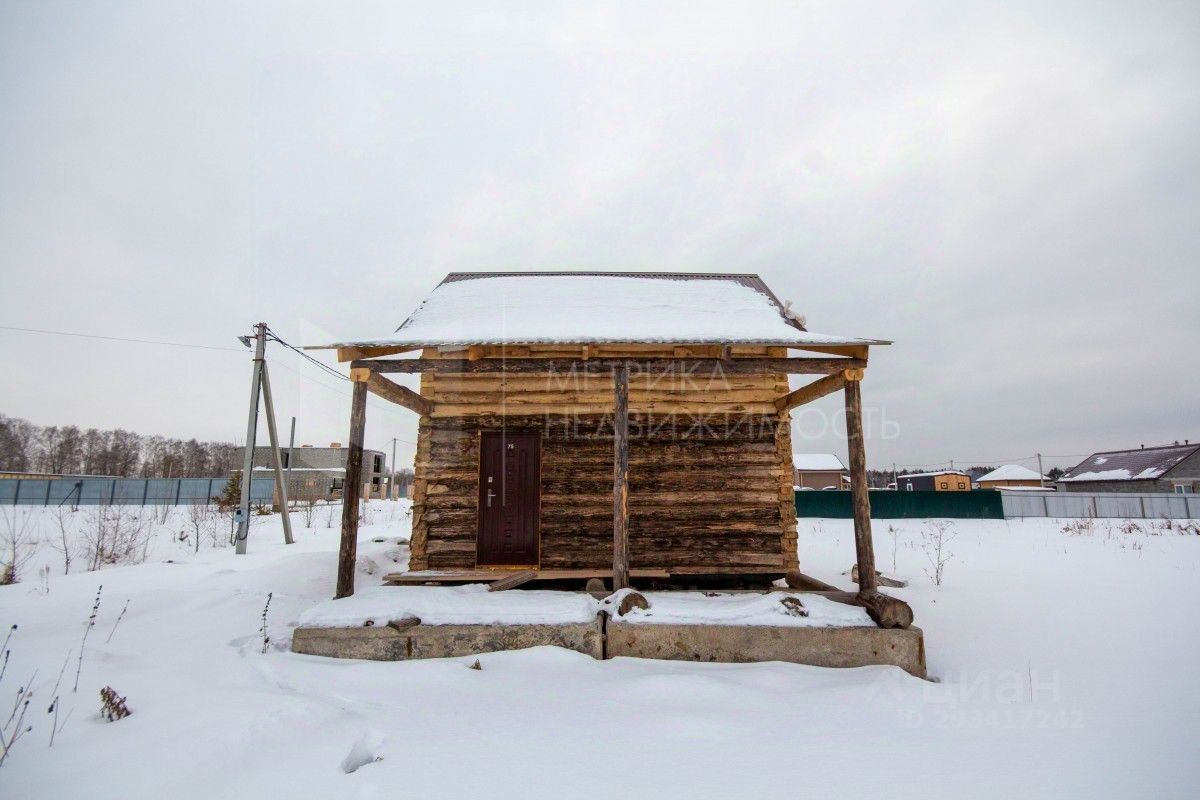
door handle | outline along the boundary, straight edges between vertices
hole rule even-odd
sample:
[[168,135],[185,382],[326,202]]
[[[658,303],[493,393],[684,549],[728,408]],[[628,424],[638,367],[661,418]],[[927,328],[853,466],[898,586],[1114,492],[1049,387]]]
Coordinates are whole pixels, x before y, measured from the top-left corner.
[[487,507],[490,508],[492,504],[492,498],[496,496],[494,492],[489,488],[486,494]]

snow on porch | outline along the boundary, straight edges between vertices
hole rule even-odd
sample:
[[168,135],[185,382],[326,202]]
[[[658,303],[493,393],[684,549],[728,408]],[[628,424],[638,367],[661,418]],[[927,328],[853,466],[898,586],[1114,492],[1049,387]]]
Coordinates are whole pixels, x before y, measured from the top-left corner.
[[[614,615],[624,591],[599,601],[582,592],[517,589],[490,593],[484,583],[459,586],[387,586],[364,588],[351,597],[323,602],[301,613],[298,627],[355,627],[385,625],[390,621],[416,616],[425,625],[493,624],[498,625],[571,624],[591,622],[602,609]],[[791,614],[781,601],[796,594],[777,592],[766,594],[726,594],[692,591],[642,592],[650,604],[650,610],[636,609],[622,617],[622,621],[651,624],[725,625],[797,627],[875,627],[863,609],[831,601],[817,595],[798,595],[808,616]]]
[[[723,625],[797,627],[876,627],[864,609],[832,601],[819,595],[809,594],[799,595],[785,592],[730,594],[712,592],[667,591],[643,593],[649,602],[650,609],[633,609],[620,620],[629,623],[687,625]],[[782,601],[790,597],[799,600],[808,616],[793,614]],[[619,604],[623,591],[604,601],[604,607],[611,610]]]
[[599,608],[599,603],[588,594],[542,590],[506,591],[489,592],[486,584],[469,584],[461,586],[382,586],[366,588],[349,597],[326,601],[303,612],[299,619],[299,627],[358,627],[368,623],[380,625],[407,617],[418,617],[425,625],[504,624],[518,625],[587,623],[593,620]]

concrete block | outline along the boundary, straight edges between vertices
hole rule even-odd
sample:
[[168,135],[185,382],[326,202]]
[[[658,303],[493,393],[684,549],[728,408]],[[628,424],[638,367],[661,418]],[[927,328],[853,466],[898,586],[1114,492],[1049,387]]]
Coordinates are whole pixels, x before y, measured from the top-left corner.
[[737,663],[775,661],[830,667],[853,667],[871,665],[895,665],[917,677],[925,678],[926,670],[922,630],[916,627],[905,629],[883,629],[875,627],[801,627],[647,624],[630,623],[610,620],[607,625],[607,654],[609,658],[620,656],[673,660]]
[[598,616],[594,621],[586,623],[518,625],[422,625],[400,632],[385,626],[346,628],[298,628],[293,632],[292,652],[312,655],[373,660],[399,660],[464,656],[547,645],[557,646],[583,653],[598,659],[603,658],[603,627]]

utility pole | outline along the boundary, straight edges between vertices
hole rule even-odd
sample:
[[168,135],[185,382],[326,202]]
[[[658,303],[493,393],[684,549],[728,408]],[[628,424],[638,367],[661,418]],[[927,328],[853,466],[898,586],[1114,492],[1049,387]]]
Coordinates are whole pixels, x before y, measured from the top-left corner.
[[1043,467],[1042,458],[1042,454],[1038,453],[1037,456],[1039,477],[1039,481],[1040,487],[1045,488],[1045,475]]
[[[267,324],[259,322],[255,327],[254,346],[255,351],[246,440],[246,449],[243,462],[240,505],[236,516],[237,530],[235,537],[236,554],[245,554],[247,549],[254,452],[255,447],[260,395],[265,401],[268,414],[268,430],[271,442],[276,482],[280,498],[285,540],[287,544],[293,543],[287,499],[275,424],[274,410],[265,358]],[[250,337],[243,337],[241,341],[249,347]]]
[[255,447],[260,393],[261,372],[265,354],[266,324],[260,323],[255,326],[255,351],[250,400],[241,485],[240,504],[237,513],[237,532],[235,538],[236,554],[245,554],[247,543],[252,472],[253,468],[253,456]]
[[291,473],[294,463],[294,446],[296,423],[296,416],[291,417],[290,433],[288,451],[287,478],[290,486]]
[[276,420],[267,363],[263,358],[261,374],[263,400],[266,406],[268,427],[277,491],[280,502],[285,545],[294,543],[291,527],[287,491],[287,487],[283,473],[281,452],[276,427]]
[[396,463],[396,455],[397,437],[393,437],[392,442],[392,450],[391,473],[389,484],[389,493],[393,495],[391,499],[398,500],[398,494],[395,487],[397,470]]

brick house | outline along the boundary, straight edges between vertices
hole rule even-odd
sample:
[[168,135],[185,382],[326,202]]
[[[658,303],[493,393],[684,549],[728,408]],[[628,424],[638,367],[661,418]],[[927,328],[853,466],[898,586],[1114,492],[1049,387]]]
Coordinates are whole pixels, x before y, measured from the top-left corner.
[[1058,485],[1062,491],[1097,492],[1155,492],[1200,493],[1200,444],[1193,444],[1186,440],[1181,444],[1177,442],[1171,445],[1094,453],[1059,478]]

